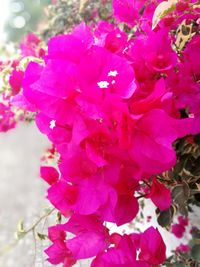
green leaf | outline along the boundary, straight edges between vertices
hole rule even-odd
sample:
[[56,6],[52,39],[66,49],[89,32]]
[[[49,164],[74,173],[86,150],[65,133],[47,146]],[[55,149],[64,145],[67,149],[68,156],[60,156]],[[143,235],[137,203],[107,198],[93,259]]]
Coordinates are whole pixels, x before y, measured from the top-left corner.
[[62,214],[59,212],[57,212],[56,216],[56,220],[57,224],[61,224],[62,220]]
[[17,226],[17,232],[21,232],[21,233],[25,232],[24,225],[24,220],[21,219],[18,223]]
[[192,259],[199,261],[200,259],[200,245],[198,244],[197,244],[193,246],[191,251],[191,255]]
[[18,222],[17,227],[17,232],[15,234],[16,239],[18,240],[22,238],[26,235],[26,232],[24,228],[24,221],[22,219]]
[[191,233],[193,238],[196,239],[200,239],[200,229],[196,228],[193,228]]
[[37,233],[37,235],[41,241],[46,239],[47,237],[45,234]]
[[186,267],[186,265],[184,263],[178,262],[174,264],[174,266],[179,267]]
[[170,208],[166,210],[161,212],[157,210],[158,215],[157,220],[159,225],[166,228],[170,226],[172,222],[173,217],[175,212],[175,210],[173,206],[170,207]]
[[15,238],[18,240],[23,238],[26,234],[26,232],[21,233],[23,232],[16,232],[15,234]]
[[187,183],[183,182],[182,184],[175,186],[172,190],[172,197],[175,203],[179,205],[180,206],[184,205],[187,202],[190,195],[190,189]]

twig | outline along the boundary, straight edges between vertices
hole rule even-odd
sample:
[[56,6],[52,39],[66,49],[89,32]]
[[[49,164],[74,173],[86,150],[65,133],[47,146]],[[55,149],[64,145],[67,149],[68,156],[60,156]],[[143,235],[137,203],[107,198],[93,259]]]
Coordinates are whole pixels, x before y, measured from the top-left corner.
[[39,220],[34,223],[33,226],[30,227],[27,231],[21,232],[22,235],[20,237],[9,244],[5,246],[1,249],[0,250],[0,256],[2,256],[9,252],[18,245],[19,241],[24,238],[30,233],[31,233],[31,232],[35,234],[35,230],[38,225],[45,219],[52,214],[55,210],[55,208],[52,209],[46,213],[46,214],[39,218]]

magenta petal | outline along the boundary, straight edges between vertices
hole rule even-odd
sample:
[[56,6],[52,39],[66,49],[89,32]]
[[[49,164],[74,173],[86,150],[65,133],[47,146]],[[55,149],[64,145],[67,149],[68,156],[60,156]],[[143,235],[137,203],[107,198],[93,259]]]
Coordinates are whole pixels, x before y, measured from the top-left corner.
[[131,221],[135,218],[137,214],[139,209],[139,205],[137,200],[134,196],[122,195],[123,196],[119,196],[118,201],[115,208],[115,221],[118,226],[122,225]]
[[150,264],[155,265],[162,264],[164,261],[166,257],[166,247],[160,234],[158,230],[152,227],[150,227],[141,235],[140,244],[140,248],[141,250],[139,255],[139,259],[144,261]]
[[68,247],[72,252],[75,259],[84,259],[92,257],[105,250],[108,246],[108,245],[105,240],[105,236],[98,233],[88,232],[82,234],[81,235],[67,241],[67,245]]
[[41,166],[40,169],[40,174],[41,178],[42,178],[50,185],[55,184],[53,183],[57,182],[58,178],[59,178],[59,174],[57,170],[53,167],[47,166]]
[[185,232],[185,226],[178,224],[173,224],[172,227],[172,233],[178,238],[182,238]]
[[12,88],[12,92],[14,96],[15,95],[18,94],[22,86],[22,82],[24,74],[24,72],[22,71],[13,70],[9,79],[9,83]]
[[163,211],[169,208],[172,202],[171,193],[169,189],[164,185],[159,182],[158,182],[156,178],[153,178],[152,184],[149,196],[154,204],[162,211]]

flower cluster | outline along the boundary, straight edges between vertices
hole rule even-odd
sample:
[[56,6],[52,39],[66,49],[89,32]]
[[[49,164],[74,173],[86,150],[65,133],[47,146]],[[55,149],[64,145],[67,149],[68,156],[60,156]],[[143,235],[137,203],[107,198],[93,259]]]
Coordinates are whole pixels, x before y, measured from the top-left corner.
[[172,225],[172,233],[178,238],[182,238],[186,230],[186,226],[188,225],[188,219],[183,217],[184,216],[179,216],[178,219],[178,223]]
[[11,129],[15,128],[18,122],[22,120],[29,120],[28,112],[34,110],[31,110],[31,106],[27,100],[24,97],[21,91],[22,89],[22,83],[24,75],[24,70],[29,61],[33,60],[40,61],[43,57],[45,55],[45,51],[42,47],[42,42],[34,33],[30,33],[21,41],[20,45],[19,54],[16,58],[7,60],[0,62],[0,80],[1,84],[0,93],[0,132],[6,132]]
[[[166,247],[158,230],[152,227],[140,234],[121,235],[110,232],[105,223],[110,222],[119,226],[131,222],[137,215],[139,208],[138,198],[142,195],[150,199],[162,211],[169,208],[172,201],[169,189],[157,179],[157,175],[172,168],[176,162],[176,154],[173,147],[174,141],[185,136],[199,132],[199,115],[200,99],[199,76],[199,58],[200,40],[197,29],[190,32],[191,23],[197,23],[197,15],[189,1],[182,1],[174,8],[174,12],[159,22],[153,32],[150,27],[156,5],[162,1],[145,1],[113,0],[113,11],[116,19],[127,24],[127,27],[135,28],[134,33],[128,34],[117,26],[103,21],[94,27],[89,27],[82,23],[69,34],[56,36],[49,40],[47,53],[42,64],[34,62],[29,63],[23,76],[23,96],[28,103],[31,111],[37,112],[36,123],[41,132],[47,135],[60,156],[58,164],[59,171],[52,167],[42,166],[40,175],[49,183],[48,199],[62,215],[69,219],[66,224],[53,226],[49,230],[49,237],[53,244],[46,251],[52,265],[62,263],[66,267],[70,267],[79,259],[93,258],[91,267],[123,267],[138,266],[145,267],[156,266],[164,262]],[[181,47],[178,41],[180,33],[176,28],[184,22],[190,36]],[[68,237],[68,233],[74,234],[74,238]],[[181,16],[183,10],[188,11]]]

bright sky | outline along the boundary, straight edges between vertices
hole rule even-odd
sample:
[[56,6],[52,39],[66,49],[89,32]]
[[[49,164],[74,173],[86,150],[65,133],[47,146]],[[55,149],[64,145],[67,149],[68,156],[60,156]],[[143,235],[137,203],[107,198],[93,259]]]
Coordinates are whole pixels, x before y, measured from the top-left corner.
[[6,41],[6,33],[4,31],[4,25],[6,20],[9,15],[9,4],[10,0],[0,0],[0,46],[3,44],[1,43]]

